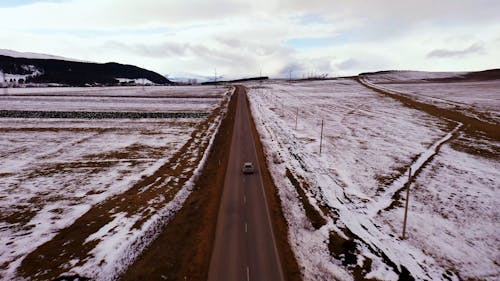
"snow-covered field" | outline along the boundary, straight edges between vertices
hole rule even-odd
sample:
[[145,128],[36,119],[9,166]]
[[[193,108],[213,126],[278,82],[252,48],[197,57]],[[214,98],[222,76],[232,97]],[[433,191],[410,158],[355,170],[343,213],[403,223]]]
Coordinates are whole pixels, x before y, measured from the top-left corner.
[[414,98],[420,100],[446,108],[457,109],[464,113],[500,124],[500,80],[495,80],[491,81],[471,82],[441,83],[390,84],[382,85],[386,88],[410,95]]
[[141,96],[154,97],[176,97],[183,96],[190,97],[209,98],[215,96],[220,96],[224,89],[211,86],[143,86],[134,86],[128,87],[122,86],[116,87],[42,87],[20,88],[7,88],[0,90],[0,95],[34,95],[51,96],[55,95],[66,96],[118,96],[120,97],[125,96],[143,97]]
[[0,110],[46,111],[77,111],[110,112],[207,112],[218,106],[221,96],[215,96],[208,98],[185,98],[173,97],[159,98],[137,97],[90,97],[80,96],[76,97],[58,96],[41,96],[0,96]]
[[[498,256],[500,218],[495,206],[500,204],[498,142],[472,139],[461,131],[462,125],[409,108],[390,98],[379,94],[350,79],[338,79],[329,81],[287,83],[283,82],[249,83],[251,108],[267,153],[270,168],[278,188],[290,229],[290,239],[306,280],[349,280],[362,277],[383,280],[397,280],[400,274],[403,278],[407,271],[417,280],[455,280],[471,278],[497,280],[500,275]],[[304,204],[285,172],[287,168],[304,184],[308,201],[327,222],[315,228],[304,212]],[[406,240],[400,239],[403,217],[405,197],[404,189],[410,166],[414,180],[411,189],[407,236]],[[495,157],[488,157],[459,150],[464,144],[470,147],[478,146],[487,147]],[[324,124],[321,155],[319,151],[322,119]],[[279,153],[283,162],[275,161],[274,153]]]
[[449,82],[443,83],[429,82],[425,82],[426,79],[453,77],[461,73],[450,73],[416,72],[405,71],[386,74],[377,74],[362,76],[366,81],[375,85],[376,87],[407,95],[416,100],[435,105],[440,107],[459,111],[467,115],[491,122],[500,124],[500,79],[496,80],[468,82]]
[[214,87],[203,86],[197,87],[173,87],[159,86],[157,87],[120,87],[70,88],[23,88],[3,89],[3,94],[0,90],[0,110],[43,111],[124,112],[209,112],[219,105],[224,92]]
[[[128,190],[136,183],[153,173],[168,162],[172,156],[188,143],[192,143],[185,154],[195,160],[213,137],[220,121],[221,116],[215,116],[212,121],[206,118],[174,119],[108,119],[92,120],[70,119],[18,119],[0,118],[0,246],[0,280],[15,279],[16,270],[27,255],[38,247],[51,239],[98,203]],[[95,110],[170,111],[174,110],[211,112],[227,103],[228,88],[188,87],[165,88],[151,87],[144,92],[139,88],[122,88],[101,88],[91,93],[121,95],[140,95],[144,97],[111,98],[95,96],[88,98],[82,96],[74,97],[47,96],[39,98],[2,96],[1,109],[72,110]],[[177,207],[169,204],[165,194],[162,202],[163,210],[151,207],[146,217],[117,212],[113,220],[88,237],[86,241],[94,241],[96,246],[88,260],[67,260],[67,269],[79,265],[71,272],[96,277],[100,280],[110,279],[122,269],[123,256],[133,242],[144,237],[142,232],[151,231],[148,227]],[[184,176],[194,172],[200,163],[192,160],[178,176]],[[206,132],[195,132],[201,122],[209,122]],[[160,96],[173,96],[165,99],[148,98],[150,94]],[[57,89],[58,95],[69,94],[76,91],[61,91]],[[38,94],[48,94],[47,90],[36,89]],[[191,94],[191,98],[173,97]],[[169,181],[180,182],[171,176]],[[178,205],[184,201],[176,199]],[[105,251],[113,246],[113,251]]]
[[460,77],[468,72],[438,72],[416,71],[410,71],[404,70],[402,71],[383,71],[379,72],[362,74],[362,76],[366,77],[372,82],[377,84],[398,83],[410,83],[421,82],[425,80],[451,78]]

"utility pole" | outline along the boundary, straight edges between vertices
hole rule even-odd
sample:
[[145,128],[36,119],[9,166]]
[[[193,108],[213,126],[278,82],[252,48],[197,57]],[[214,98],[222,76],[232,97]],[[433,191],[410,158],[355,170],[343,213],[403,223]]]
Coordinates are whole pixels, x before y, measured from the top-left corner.
[[299,110],[297,106],[296,108],[296,115],[295,126],[295,130],[297,130],[297,123]]
[[215,67],[214,72],[214,83],[217,89],[217,72]]
[[262,67],[260,70],[259,79],[260,89],[262,92],[262,81],[263,83],[262,78]]
[[411,168],[410,166],[409,170],[407,186],[406,193],[406,201],[405,208],[403,226],[402,237],[403,241],[406,237],[406,231],[407,217],[409,201],[409,194],[412,176],[411,175]]
[[289,80],[291,83],[292,77],[292,69],[290,69],[289,72]]
[[321,128],[320,143],[320,149],[319,153],[321,156],[322,148],[322,143],[323,131],[323,127],[324,123],[322,118],[321,123]]

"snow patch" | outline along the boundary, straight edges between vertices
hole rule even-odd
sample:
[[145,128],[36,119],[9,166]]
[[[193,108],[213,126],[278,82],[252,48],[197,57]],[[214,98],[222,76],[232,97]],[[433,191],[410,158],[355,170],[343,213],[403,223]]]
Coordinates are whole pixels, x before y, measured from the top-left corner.
[[[370,90],[351,79],[338,79],[329,81],[299,82],[291,84],[280,82],[248,83],[251,109],[268,158],[268,165],[278,190],[289,227],[289,238],[305,280],[351,280],[350,271],[330,255],[327,245],[329,232],[340,233],[345,227],[356,236],[358,256],[373,260],[369,276],[389,280],[397,279],[405,267],[416,280],[458,280],[458,274],[495,281],[495,257],[490,254],[498,243],[498,236],[493,234],[498,227],[498,214],[483,215],[473,203],[463,207],[452,201],[446,204],[453,216],[464,216],[460,223],[449,224],[450,218],[443,218],[443,223],[436,219],[436,210],[430,210],[428,206],[439,206],[436,198],[416,199],[422,202],[411,208],[409,220],[409,239],[400,240],[403,209],[398,206],[375,217],[373,207],[389,198],[403,184],[409,166],[415,171],[434,154],[435,148],[450,140],[460,127],[448,132],[449,121],[436,118],[423,112],[402,106],[399,102]],[[498,162],[477,158],[480,163],[473,172],[461,167],[461,154],[444,144],[440,151],[451,151],[443,164],[436,164],[442,152],[433,158],[417,178],[416,183],[422,178],[421,190],[434,185],[433,190],[440,190],[440,198],[453,194],[453,198],[461,198],[455,190],[462,190],[470,197],[478,181],[483,187],[472,202],[482,202],[490,213],[499,202],[497,194]],[[327,224],[317,230],[312,229],[294,189],[284,176],[285,167],[304,178],[310,187],[307,191],[308,200],[317,207],[323,205],[331,210]],[[475,252],[482,255],[483,267],[477,266],[476,257],[459,254],[451,246],[466,243],[459,237],[474,237]],[[454,176],[450,171],[425,176],[427,170],[436,165],[450,165],[455,174],[473,173],[474,177]],[[486,231],[465,227],[467,221],[474,221],[476,216],[489,217]],[[279,153],[284,162],[280,164],[272,161],[272,153]],[[319,153],[322,122],[323,126],[322,153]],[[428,221],[432,228],[423,226]]]
[[38,53],[28,52],[22,52],[6,49],[0,49],[0,55],[18,58],[22,58],[41,59],[51,59],[69,61],[81,62],[85,62],[85,61],[67,58],[65,57],[51,55]]

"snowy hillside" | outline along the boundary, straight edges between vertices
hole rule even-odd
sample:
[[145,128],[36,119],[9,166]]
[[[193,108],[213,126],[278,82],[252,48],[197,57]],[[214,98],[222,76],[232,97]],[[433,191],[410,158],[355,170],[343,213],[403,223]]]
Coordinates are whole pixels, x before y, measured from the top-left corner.
[[438,83],[447,82],[445,83],[454,82],[472,82],[485,81],[500,80],[500,69],[487,69],[489,70],[466,72],[437,72],[415,71],[398,71],[394,70],[373,72],[369,73],[362,73],[358,76],[372,83],[379,84],[406,83],[405,84],[429,82],[434,82]]
[[5,56],[7,56],[17,58],[21,58],[42,59],[50,59],[61,60],[70,61],[83,62],[85,61],[74,59],[58,56],[45,54],[29,52],[20,52],[12,50],[6,49],[0,49],[0,55]]
[[379,71],[381,72],[365,73],[359,74],[364,77],[365,77],[370,81],[374,83],[392,83],[397,82],[401,83],[410,82],[416,82],[424,80],[436,79],[440,79],[454,77],[458,77],[468,72],[436,72],[414,71]]
[[162,84],[171,84],[172,82],[158,73],[131,65],[127,65],[116,63],[103,63],[105,64],[76,61],[53,56],[30,53],[23,53],[7,50],[0,50],[0,86],[5,87],[33,86],[43,84],[75,86],[112,85]]

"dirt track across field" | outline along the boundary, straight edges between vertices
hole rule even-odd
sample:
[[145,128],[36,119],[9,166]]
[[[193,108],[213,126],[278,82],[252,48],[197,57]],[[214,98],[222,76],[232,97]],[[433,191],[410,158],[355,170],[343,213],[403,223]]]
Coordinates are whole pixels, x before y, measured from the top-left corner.
[[392,93],[376,87],[365,82],[362,78],[358,77],[354,79],[364,86],[376,92],[390,97],[399,101],[405,105],[425,112],[431,115],[455,121],[464,124],[464,130],[473,132],[471,133],[476,135],[476,132],[481,132],[493,140],[498,141],[500,140],[500,125],[494,124],[471,117],[457,111],[438,107],[438,106],[421,102],[405,95]]

